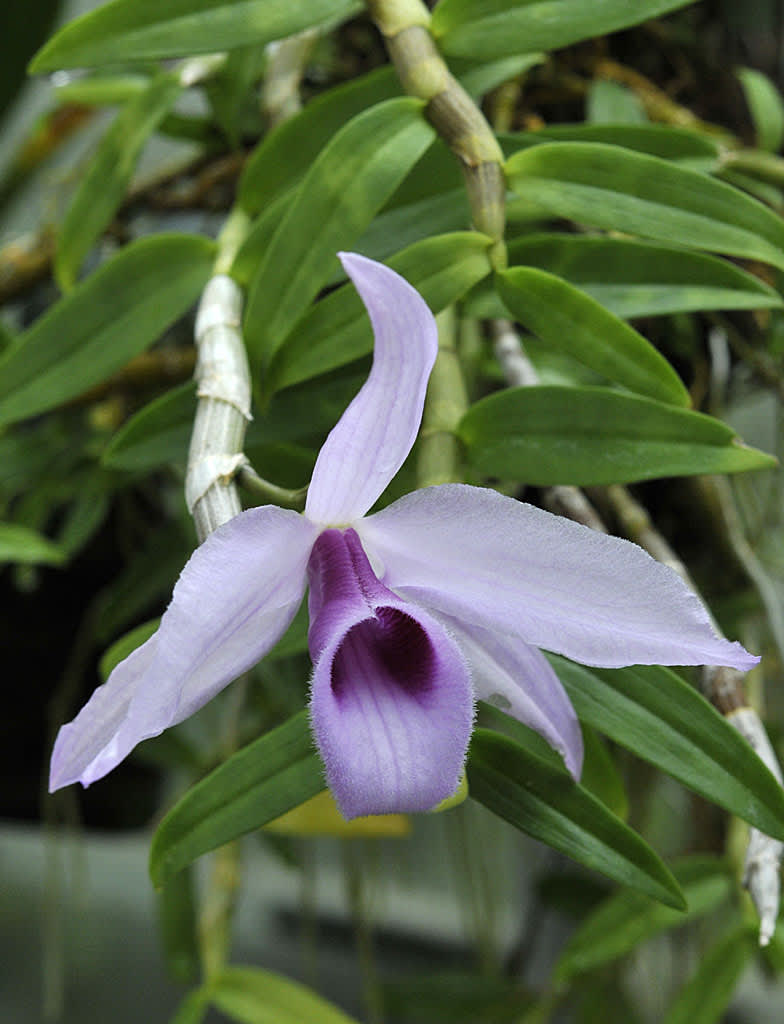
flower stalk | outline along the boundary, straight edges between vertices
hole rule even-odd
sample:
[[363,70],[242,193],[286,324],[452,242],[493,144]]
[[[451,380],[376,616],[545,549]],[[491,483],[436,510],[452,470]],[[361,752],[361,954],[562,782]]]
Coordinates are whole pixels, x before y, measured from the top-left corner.
[[462,476],[459,470],[459,442],[456,434],[457,426],[468,405],[460,360],[456,346],[456,315],[453,307],[448,307],[435,318],[438,328],[438,355],[430,378],[420,434],[417,468],[418,487],[462,481]]

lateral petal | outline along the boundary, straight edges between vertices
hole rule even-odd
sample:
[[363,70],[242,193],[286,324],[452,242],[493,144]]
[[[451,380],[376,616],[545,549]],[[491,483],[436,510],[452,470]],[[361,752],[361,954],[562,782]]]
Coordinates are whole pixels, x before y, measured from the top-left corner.
[[577,780],[580,776],[583,758],[583,742],[579,722],[573,707],[559,679],[549,663],[539,650],[514,637],[467,625],[447,616],[444,621],[468,660],[476,697],[488,701],[537,732],[561,755],[567,768]]
[[325,766],[327,780],[343,815],[348,819],[364,815],[429,810],[454,793],[459,783],[473,722],[473,703],[469,673],[461,652],[445,630],[430,614],[399,599],[377,582],[354,530],[322,532],[314,547],[308,572],[311,580],[311,628],[309,639],[314,665],[311,699],[312,728]]
[[50,785],[51,791],[78,780],[86,786],[114,769],[138,743],[187,718],[266,653],[287,628],[303,597],[307,563],[318,529],[297,513],[268,506],[245,511],[217,530],[192,554],[174,589],[172,600],[155,635],[116,667],[105,684],[97,689],[76,718],[59,731],[52,758]]
[[519,636],[528,643],[564,655],[584,664],[611,667],[635,664],[716,664],[747,670],[759,661],[738,644],[718,638],[700,601],[674,572],[653,559],[635,543],[611,537],[487,489],[449,483],[415,492],[357,524],[359,534],[385,585],[423,605],[472,625]]
[[340,258],[368,311],[375,337],[373,363],[370,375],[327,438],[318,456],[307,495],[306,516],[314,522],[327,525],[345,525],[366,514],[398,471],[414,443],[422,417],[427,382],[437,354],[438,340],[434,317],[417,291],[395,272],[381,264],[356,254],[340,253]]

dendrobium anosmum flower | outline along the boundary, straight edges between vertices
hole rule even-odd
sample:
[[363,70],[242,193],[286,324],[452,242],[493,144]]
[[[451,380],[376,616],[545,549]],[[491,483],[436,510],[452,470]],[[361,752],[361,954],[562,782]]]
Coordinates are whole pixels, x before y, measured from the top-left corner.
[[326,440],[318,455],[303,514],[266,505],[245,511],[210,535],[186,564],[157,632],[119,665],[73,721],[59,730],[51,765],[51,790],[78,780],[86,786],[112,770],[140,742],[187,718],[271,649],[289,625],[309,584],[309,647],[313,664],[310,705],[312,727],[329,785],[344,816],[425,811],[451,795],[459,784],[472,727],[475,696],[489,698],[542,735],[562,756],[571,773],[580,775],[583,745],[575,712],[540,647],[595,667],[637,664],[719,664],[746,670],[759,660],[713,632],[705,609],[677,575],[630,542],[600,534],[489,489],[455,484],[419,489],[372,515],[367,515],[408,455],[419,429],[428,379],[437,354],[436,322],[421,296],[391,269],[356,254],[342,254],[342,262],[368,310],[375,336],[374,363],[369,377]]

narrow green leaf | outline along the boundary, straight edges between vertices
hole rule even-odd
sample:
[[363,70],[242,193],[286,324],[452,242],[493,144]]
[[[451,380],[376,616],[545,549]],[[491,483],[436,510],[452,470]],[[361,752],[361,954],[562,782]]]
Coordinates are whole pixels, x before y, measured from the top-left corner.
[[582,0],[473,0],[441,0],[433,14],[431,29],[446,54],[479,59],[489,59],[538,50],[548,51],[635,25],[686,6],[694,0],[593,0],[589,4]]
[[192,982],[198,977],[200,963],[197,922],[195,883],[193,870],[189,868],[176,874],[159,890],[157,902],[158,918],[164,957],[169,974],[177,981],[184,984]]
[[[685,904],[677,884],[666,866],[646,842],[572,778],[556,756],[542,751],[542,740],[517,722],[513,740],[484,728],[474,729],[467,766],[470,795],[511,824],[583,864],[626,886],[630,886],[672,907],[684,908]],[[483,713],[503,714],[484,706]]]
[[252,215],[267,207],[277,196],[292,189],[309,169],[314,160],[335,134],[352,118],[375,105],[400,94],[400,88],[394,70],[388,65],[327,91],[309,103],[295,116],[281,122],[264,137],[249,158],[243,170],[238,187],[238,200],[244,210]]
[[142,149],[163,118],[172,108],[183,88],[176,76],[163,72],[153,80],[143,92],[129,100],[106,131],[71,202],[59,232],[54,265],[55,276],[61,288],[66,291],[73,286],[86,255],[114,215],[125,195]]
[[[713,309],[751,309],[780,307],[783,301],[777,291],[755,276],[722,259],[680,248],[632,239],[556,233],[538,233],[511,240],[508,246],[509,263],[536,266],[559,276],[579,288],[617,316],[625,319]],[[503,303],[487,281],[468,298],[467,307],[469,314],[486,318],[505,316]]]
[[758,147],[769,152],[777,152],[784,141],[784,100],[774,83],[763,73],[756,69],[746,67],[735,70],[742,87],[754,124]]
[[755,949],[755,930],[747,922],[730,928],[702,957],[696,972],[681,990],[664,1018],[663,1024],[714,1024],[721,1020],[730,1002],[741,975],[753,956]]
[[262,826],[323,790],[325,785],[321,760],[313,745],[307,712],[303,711],[236,753],[187,792],[163,819],[152,840],[150,855],[150,874],[154,884],[158,887],[201,855]]
[[578,122],[543,126],[535,131],[499,134],[498,139],[506,156],[510,157],[519,151],[549,142],[594,143],[618,146],[655,157],[661,158],[691,169],[709,172],[718,171],[723,164],[724,153],[718,141],[692,130],[658,123],[630,124],[597,124]]
[[547,655],[567,691],[580,719],[714,803],[777,839],[784,840],[784,790],[738,732],[695,690],[669,669],[658,666],[636,666],[620,669],[588,669],[557,656]]
[[772,467],[776,462],[771,456],[740,444],[729,427],[712,417],[603,387],[540,387],[506,389],[483,398],[468,410],[459,427],[459,435],[466,444],[469,462],[480,472],[542,486],[558,484],[593,485],[636,481],[664,476],[735,472]]
[[0,565],[9,562],[25,564],[37,564],[62,565],[66,559],[66,553],[62,548],[38,532],[22,524],[3,522],[0,526]]
[[584,747],[584,757],[580,783],[620,819],[626,822],[629,807],[623,779],[605,743],[595,730],[581,721]]
[[241,1024],[358,1024],[354,1020],[303,985],[266,970],[246,967],[225,967],[210,979],[209,988],[211,1002],[224,1013]]
[[131,417],[112,438],[102,456],[102,463],[110,468],[139,471],[151,469],[185,460],[196,406],[194,383],[188,381],[150,402]]
[[312,165],[270,243],[248,293],[245,321],[246,340],[252,361],[269,360],[283,340],[337,266],[335,252],[353,245],[431,142],[435,134],[422,115],[423,106],[419,100],[402,98],[386,101],[354,117],[331,140]]
[[690,406],[690,396],[677,374],[667,361],[645,338],[600,305],[597,301],[564,280],[548,272],[530,267],[515,267],[498,275],[497,282],[500,295],[513,317],[547,343],[563,350],[570,356],[601,375],[639,394],[680,406]]
[[80,67],[217,52],[253,44],[259,46],[325,22],[344,18],[359,6],[355,0],[165,0],[115,0],[70,22],[49,39],[30,64],[31,73],[53,71],[61,68]]
[[81,283],[24,332],[0,358],[0,425],[14,422],[59,405],[112,374],[156,340],[164,330],[192,305],[209,277],[215,253],[214,243],[199,236],[161,234],[131,243]]
[[[372,351],[372,333],[365,309],[354,288],[347,283],[316,304],[279,349],[270,369],[270,388],[279,389],[320,374],[358,358]],[[457,300],[475,283],[491,272],[487,250],[491,240],[477,232],[461,232],[426,239],[411,246],[389,259],[388,264],[410,282],[422,295],[432,310],[436,313]]]
[[556,966],[554,980],[564,983],[579,974],[606,964],[629,952],[642,941],[670,928],[678,927],[713,910],[728,898],[734,883],[727,867],[721,860],[711,857],[696,856],[684,859],[673,867],[675,877],[682,889],[687,905],[686,912],[680,912],[653,902],[640,894],[624,891],[614,894],[589,915],[568,941]]
[[511,157],[505,164],[510,186],[523,197],[553,215],[568,218],[581,223],[701,249],[760,260],[784,269],[784,220],[760,202],[722,182],[670,162],[617,147],[593,143],[552,143],[532,147]]
[[541,233],[514,240],[509,245],[510,263],[531,265],[558,275],[587,293],[619,317],[628,318],[712,309],[752,309],[782,306],[781,296],[762,280],[730,263],[712,256],[650,242],[620,238]]

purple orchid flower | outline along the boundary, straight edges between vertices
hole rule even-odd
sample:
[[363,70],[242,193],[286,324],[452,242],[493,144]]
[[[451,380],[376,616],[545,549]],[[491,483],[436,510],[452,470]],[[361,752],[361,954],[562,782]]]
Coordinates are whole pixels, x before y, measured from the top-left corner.
[[456,484],[431,487],[410,494],[377,513],[366,515],[406,459],[420,427],[427,383],[437,352],[436,322],[420,295],[393,271],[357,254],[340,256],[369,313],[375,336],[374,362],[369,378],[329,435],[317,459],[303,515],[267,505],[245,511],[210,535],[185,566],[156,634],[118,665],[74,720],[60,730],[52,756],[51,790],[78,780],[86,786],[110,771],[140,742],[187,718],[271,649],[289,625],[309,584],[312,726],[329,785],[344,816],[430,810],[458,787],[472,728],[474,697],[490,698],[540,734],[560,753],[573,776],[581,772],[582,740],[574,710],[540,647],[590,665],[612,667],[643,663],[718,664],[747,669],[760,660],[714,634],[704,607],[676,574],[627,541],[609,537],[487,489]]

